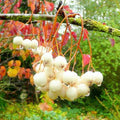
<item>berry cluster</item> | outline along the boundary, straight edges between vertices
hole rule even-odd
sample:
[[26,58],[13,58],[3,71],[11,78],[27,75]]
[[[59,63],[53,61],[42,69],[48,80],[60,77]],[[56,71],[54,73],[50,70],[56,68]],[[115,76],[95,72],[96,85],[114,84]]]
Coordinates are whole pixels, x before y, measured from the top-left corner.
[[15,37],[13,41],[14,44],[23,45],[23,47],[28,48],[32,48],[33,53],[35,54],[39,54],[39,55],[41,58],[39,64],[36,65],[35,69],[36,73],[33,77],[35,86],[37,87],[37,89],[43,92],[48,92],[48,96],[52,99],[54,100],[58,98],[59,97],[62,99],[67,99],[65,100],[73,101],[79,97],[89,96],[90,94],[90,86],[92,86],[94,84],[100,86],[103,80],[103,75],[99,72],[96,71],[96,72],[89,71],[82,75],[83,76],[78,76],[76,72],[68,70],[65,70],[65,67],[66,69],[68,63],[67,62],[66,58],[63,56],[58,56],[54,58],[53,59],[52,50],[49,49],[51,48],[48,48],[41,46],[38,47],[38,43],[37,40],[33,40],[31,41],[27,39],[26,40],[22,40],[21,37]]

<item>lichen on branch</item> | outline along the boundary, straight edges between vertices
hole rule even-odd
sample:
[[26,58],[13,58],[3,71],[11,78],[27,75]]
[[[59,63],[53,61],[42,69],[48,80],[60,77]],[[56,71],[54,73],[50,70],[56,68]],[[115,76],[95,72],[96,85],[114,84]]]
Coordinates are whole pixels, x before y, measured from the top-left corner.
[[[120,37],[120,30],[115,28],[109,27],[111,26],[104,25],[101,23],[97,21],[90,19],[85,19],[83,20],[84,22],[84,27],[89,30],[99,31],[100,32],[104,32],[110,34],[114,36],[116,36]],[[30,19],[31,15],[32,14],[0,14],[0,20],[9,20],[20,21],[25,23],[26,22]],[[47,20],[52,21],[53,21],[55,17],[55,15],[49,15],[41,14],[43,15],[37,14],[33,14],[32,17],[31,21],[36,22],[38,21],[36,20],[44,20],[49,21]],[[81,26],[81,18],[75,18],[69,17],[71,18],[68,18],[70,24],[72,24],[76,25]],[[62,16],[58,16],[57,19],[58,22],[61,22],[63,20]]]

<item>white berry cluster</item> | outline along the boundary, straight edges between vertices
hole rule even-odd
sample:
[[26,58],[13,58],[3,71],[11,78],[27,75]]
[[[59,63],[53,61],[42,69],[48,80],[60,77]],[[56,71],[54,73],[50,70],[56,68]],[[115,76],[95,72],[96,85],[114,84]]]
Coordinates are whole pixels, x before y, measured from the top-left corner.
[[36,49],[38,46],[38,41],[34,39],[32,40],[26,39],[22,40],[24,39],[20,36],[16,36],[15,38],[14,36],[13,43],[17,45],[21,45],[26,49],[31,49],[29,48]]
[[52,99],[54,100],[58,98],[59,97],[62,99],[67,99],[65,100],[73,101],[79,97],[89,96],[90,94],[90,89],[89,87],[94,84],[100,86],[103,80],[103,75],[99,72],[95,72],[89,71],[82,75],[81,77],[77,75],[78,74],[73,71],[67,70],[65,72],[65,69],[67,65],[67,60],[62,56],[58,56],[55,58],[54,59],[51,52],[46,52],[48,53],[43,54],[40,61],[40,64],[37,65],[35,69],[36,71],[36,73],[33,78],[34,79],[34,83],[37,88],[41,91],[44,92],[48,92],[48,96]]
[[53,51],[49,48],[51,47],[38,46],[38,41],[35,39],[31,40],[27,39],[22,40],[24,39],[20,36],[17,36],[13,38],[13,43],[16,45],[20,45],[26,49],[31,49],[34,54],[38,54],[40,57],[47,52],[51,52]]
[[54,58],[53,59],[52,50],[48,47],[38,46],[38,42],[35,40],[29,41],[31,40],[26,39],[24,40],[20,37],[18,36],[14,38],[13,43],[19,45],[23,45],[26,49],[31,47],[34,54],[39,54],[40,58],[41,58],[38,64],[36,65],[35,70],[36,74],[33,77],[34,83],[38,90],[42,91],[43,92],[48,92],[48,96],[52,99],[54,100],[58,98],[59,97],[62,99],[67,99],[65,100],[73,101],[78,98],[80,97],[89,96],[90,94],[90,86],[94,84],[101,86],[101,84],[103,81],[103,75],[99,72],[96,71],[96,72],[89,71],[82,75],[83,76],[78,76],[78,74],[76,72],[68,70],[65,70],[65,67],[66,69],[68,63],[67,62],[66,58],[63,56],[58,56]]

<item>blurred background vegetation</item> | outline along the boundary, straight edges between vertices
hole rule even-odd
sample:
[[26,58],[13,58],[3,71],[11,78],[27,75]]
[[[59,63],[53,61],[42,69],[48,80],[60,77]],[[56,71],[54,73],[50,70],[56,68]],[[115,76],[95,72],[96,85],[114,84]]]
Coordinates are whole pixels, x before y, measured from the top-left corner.
[[[93,86],[92,87],[90,96],[85,98],[79,99],[73,102],[64,101],[59,99],[58,99],[54,102],[58,105],[53,105],[54,111],[50,112],[42,113],[36,104],[30,104],[24,103],[18,104],[21,100],[18,94],[14,96],[6,97],[6,93],[2,93],[2,88],[1,86],[0,95],[0,109],[1,113],[0,118],[18,120],[16,119],[35,120],[45,119],[50,120],[58,119],[65,120],[63,119],[77,120],[75,119],[82,120],[86,119],[93,120],[99,120],[103,119],[118,120],[120,119],[120,67],[120,38],[115,36],[110,35],[105,33],[93,31],[89,31],[89,36],[92,47],[93,59],[93,64],[96,70],[96,71],[100,71],[104,75],[104,79],[103,83],[101,87]],[[120,0],[64,0],[65,4],[70,6],[71,9],[76,13],[80,13],[83,17],[84,18],[90,18],[115,28],[120,29]],[[81,57],[79,53],[77,56],[77,62],[75,68],[75,70],[80,76],[81,72]],[[88,44],[87,40],[81,42],[81,47],[83,51],[83,53],[90,53]],[[21,12],[24,12],[26,9],[28,12],[30,8],[27,7],[27,1],[23,0],[20,9]],[[34,92],[34,88],[32,86],[26,90],[31,89],[31,91],[27,91],[27,93],[30,98],[33,94],[33,98],[35,98]],[[78,38],[81,30],[81,27],[72,26],[72,27],[77,34]],[[13,106],[11,101],[7,100],[7,99],[12,97],[16,98],[18,103],[15,103],[15,107],[14,104]],[[30,67],[32,67],[28,65],[28,63],[33,60],[29,57],[25,62],[24,66]],[[47,1],[54,2],[56,7],[58,4],[59,0],[49,0]],[[115,40],[115,45],[111,46],[110,38]],[[5,89],[15,90],[10,86]],[[65,51],[68,47],[69,49],[69,44],[64,48]],[[30,100],[34,103],[35,103],[35,99]],[[5,77],[3,81],[7,81],[7,77],[6,79]],[[53,14],[55,14],[56,10],[54,10]],[[26,87],[21,87],[23,88],[21,89],[26,89]],[[18,83],[21,85],[22,86],[22,83]],[[4,59],[4,57],[1,58]],[[9,54],[8,57],[10,56]],[[5,112],[6,114],[3,113]]]

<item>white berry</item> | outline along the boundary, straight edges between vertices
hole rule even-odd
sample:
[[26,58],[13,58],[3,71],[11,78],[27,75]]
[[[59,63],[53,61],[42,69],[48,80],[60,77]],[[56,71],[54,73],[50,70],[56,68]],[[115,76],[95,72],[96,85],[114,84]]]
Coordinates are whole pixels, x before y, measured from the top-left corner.
[[37,87],[42,87],[46,85],[47,83],[47,78],[44,72],[41,72],[37,73],[33,76],[34,82]]
[[78,76],[73,72],[68,70],[64,72],[63,73],[63,82],[67,84],[72,84],[77,83]]
[[25,41],[24,39],[22,43],[23,47],[25,47],[27,49],[31,48],[31,40],[27,39],[25,39]]
[[90,87],[93,83],[94,78],[93,77],[93,72],[91,71],[89,71],[87,72],[81,76],[81,80],[85,81],[88,85],[89,84]]
[[45,66],[44,71],[46,75],[49,80],[52,79],[56,78],[55,77],[55,74],[52,66],[48,67],[46,67]]
[[58,80],[53,80],[49,83],[49,87],[50,91],[55,92],[56,92],[60,91],[62,87],[62,83]]
[[21,36],[16,36],[15,38],[14,36],[13,43],[17,45],[22,45],[23,39]]
[[35,66],[35,71],[38,72],[43,72],[44,68],[43,64],[37,64],[36,68]]
[[34,39],[31,41],[31,48],[35,49],[36,48],[38,47],[38,41]]
[[64,69],[66,67],[67,63],[66,59],[64,58],[66,57],[61,56],[57,56],[54,60],[54,64],[57,69],[60,70]]
[[77,85],[77,90],[79,98],[80,97],[88,96],[90,94],[90,90],[88,86],[85,84],[81,84]]
[[77,89],[75,87],[72,87],[68,88],[66,92],[66,97],[67,95],[68,100],[72,101],[76,99],[78,95],[77,93]]
[[60,90],[59,95],[61,99],[65,99],[66,97],[66,92],[68,88],[67,86],[63,84],[62,87],[61,92]]
[[46,53],[42,55],[41,60],[42,61],[44,66],[49,66],[50,67],[53,63],[53,57],[51,53]]
[[58,95],[56,93],[49,90],[48,93],[49,99],[50,97],[53,101],[54,100],[58,98]]
[[96,72],[93,73],[94,79],[93,83],[99,86],[101,86],[101,84],[103,81],[103,76],[101,72],[96,71]]

